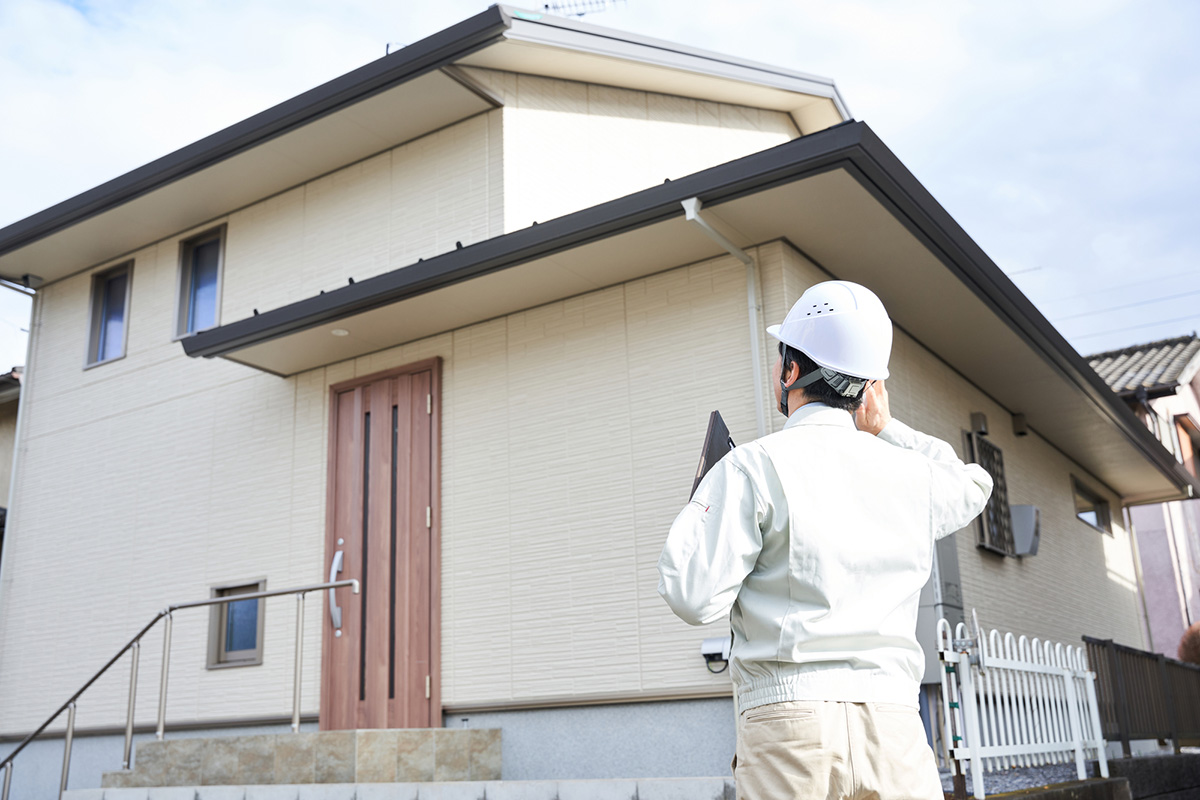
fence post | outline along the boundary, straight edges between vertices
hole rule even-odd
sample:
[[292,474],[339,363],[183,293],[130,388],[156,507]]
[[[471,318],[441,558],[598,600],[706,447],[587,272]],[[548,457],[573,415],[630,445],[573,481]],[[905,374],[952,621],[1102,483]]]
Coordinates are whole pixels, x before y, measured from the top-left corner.
[[1087,774],[1084,759],[1084,735],[1082,722],[1079,711],[1079,700],[1076,689],[1074,672],[1069,666],[1062,669],[1067,710],[1068,723],[1071,737],[1074,747],[1078,780],[1086,780]]
[[976,691],[969,653],[960,653],[957,669],[962,689],[960,697],[966,730],[967,747],[970,754],[970,764],[973,795],[978,800],[985,798],[983,775],[984,768],[979,751],[981,733],[976,702]]
[[1130,738],[1130,724],[1126,689],[1115,643],[1112,639],[1104,640],[1104,645],[1107,652],[1112,680],[1112,693],[1118,724],[1118,730],[1124,757],[1131,757]]
[[1160,653],[1157,657],[1162,695],[1163,700],[1167,713],[1170,736],[1175,754],[1179,754],[1181,750],[1179,742],[1179,729],[1177,721],[1177,710],[1174,703],[1173,692],[1167,667],[1165,655]]

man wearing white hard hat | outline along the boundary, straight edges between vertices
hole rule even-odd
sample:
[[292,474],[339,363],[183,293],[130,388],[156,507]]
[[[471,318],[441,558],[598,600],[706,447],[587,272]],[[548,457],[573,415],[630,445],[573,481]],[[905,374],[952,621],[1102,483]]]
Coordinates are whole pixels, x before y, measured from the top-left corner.
[[950,445],[891,418],[885,389],[893,328],[881,301],[867,288],[847,281],[828,281],[807,289],[781,324],[768,329],[781,348],[772,378],[779,407],[788,420],[781,431],[735,448],[710,470],[673,524],[659,562],[660,592],[678,616],[695,625],[718,621],[728,612],[734,633],[730,661],[739,721],[734,773],[740,800],[784,800],[788,798],[864,798],[942,800],[940,781],[917,708],[924,657],[915,635],[919,595],[931,572],[935,540],[964,527],[983,510],[992,489],[991,477],[978,465],[962,463]]

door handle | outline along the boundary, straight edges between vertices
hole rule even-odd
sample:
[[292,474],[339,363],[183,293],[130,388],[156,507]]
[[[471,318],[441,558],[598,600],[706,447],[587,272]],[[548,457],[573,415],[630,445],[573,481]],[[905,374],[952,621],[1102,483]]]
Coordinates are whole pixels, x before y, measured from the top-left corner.
[[[341,636],[342,618],[342,610],[337,602],[334,588],[329,588],[329,608],[332,625],[335,631],[335,636]],[[342,572],[343,558],[343,551],[338,549],[335,553],[331,566],[329,576],[329,583],[334,582],[338,573]]]

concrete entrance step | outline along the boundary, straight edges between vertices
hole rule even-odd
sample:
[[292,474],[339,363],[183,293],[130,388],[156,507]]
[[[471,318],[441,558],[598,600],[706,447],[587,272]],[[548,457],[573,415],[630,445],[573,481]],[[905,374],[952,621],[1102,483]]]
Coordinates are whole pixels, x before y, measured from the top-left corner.
[[87,789],[66,791],[63,800],[735,800],[732,778],[654,778],[656,779],[529,781],[456,781],[452,782],[261,785],[231,785]]

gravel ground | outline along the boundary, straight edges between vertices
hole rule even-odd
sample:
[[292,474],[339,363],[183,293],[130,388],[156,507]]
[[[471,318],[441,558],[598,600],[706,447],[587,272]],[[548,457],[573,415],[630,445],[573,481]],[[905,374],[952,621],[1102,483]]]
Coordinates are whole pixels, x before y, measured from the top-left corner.
[[[985,790],[988,795],[1004,792],[1078,780],[1075,763],[1070,763],[984,772],[984,782]],[[949,792],[953,790],[953,777],[950,771],[940,771],[943,790]],[[968,797],[971,791],[971,779],[969,769],[966,774]],[[1089,765],[1089,777],[1095,777]]]

